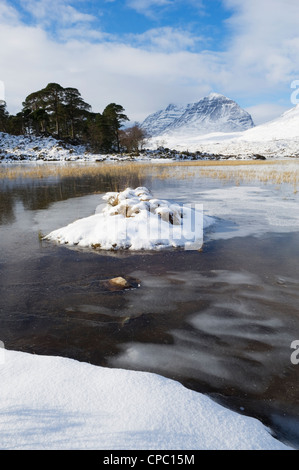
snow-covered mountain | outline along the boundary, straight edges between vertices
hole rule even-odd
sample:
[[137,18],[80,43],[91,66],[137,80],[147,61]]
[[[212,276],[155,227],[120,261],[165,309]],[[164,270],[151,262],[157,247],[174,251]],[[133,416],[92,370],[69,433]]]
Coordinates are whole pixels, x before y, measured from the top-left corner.
[[182,134],[198,134],[202,135],[214,132],[237,132],[246,130],[255,126],[249,113],[244,110],[234,101],[222,95],[213,93],[208,96],[195,103],[180,107],[172,104],[165,109],[157,112],[147,117],[141,126],[149,135],[154,136],[179,133]]
[[280,117],[261,125],[246,130],[241,132],[213,132],[203,135],[194,133],[190,127],[179,129],[175,132],[170,131],[149,140],[149,148],[156,148],[163,143],[163,146],[182,151],[188,150],[211,154],[236,156],[239,157],[248,157],[256,154],[260,154],[269,157],[299,157],[299,104],[281,115]]
[[285,112],[279,117],[264,124],[258,126],[253,129],[249,130],[241,137],[249,141],[267,140],[290,139],[294,139],[299,138],[299,105],[298,105]]
[[174,104],[170,104],[166,109],[155,112],[157,113],[152,114],[145,119],[141,126],[150,136],[159,135],[172,124],[184,114],[186,110],[186,106],[178,106]]

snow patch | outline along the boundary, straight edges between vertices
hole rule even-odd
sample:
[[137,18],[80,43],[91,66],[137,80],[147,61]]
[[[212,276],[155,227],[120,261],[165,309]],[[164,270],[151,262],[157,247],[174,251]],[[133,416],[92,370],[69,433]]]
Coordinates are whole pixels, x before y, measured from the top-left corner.
[[73,450],[128,449],[213,450],[290,450],[287,446],[275,439],[264,425],[256,419],[238,414],[223,407],[202,394],[187,389],[177,382],[149,373],[104,368],[66,358],[32,355],[20,352],[6,351],[5,362],[0,368],[0,410],[2,418],[0,424],[0,449],[29,450]]

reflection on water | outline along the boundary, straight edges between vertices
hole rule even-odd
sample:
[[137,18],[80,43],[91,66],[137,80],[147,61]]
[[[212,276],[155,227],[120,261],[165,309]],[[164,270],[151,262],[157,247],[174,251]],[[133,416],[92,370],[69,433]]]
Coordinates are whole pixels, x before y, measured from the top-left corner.
[[[270,282],[250,273],[234,272],[213,270],[207,273],[191,271],[167,274],[161,287],[157,278],[155,288],[152,277],[147,283],[147,275],[139,276],[144,279],[145,287],[151,286],[144,298],[138,305],[142,312],[148,314],[175,314],[175,319],[170,319],[168,333],[172,337],[171,345],[132,342],[123,346],[123,353],[111,361],[115,366],[130,367],[152,370],[159,370],[162,374],[180,376],[185,379],[198,379],[216,389],[220,389],[227,394],[234,393],[236,389],[247,394],[262,395],[268,391],[272,378],[278,375],[290,365],[290,341],[294,334],[293,327],[297,322],[296,313],[299,298],[298,291],[293,290],[294,282],[285,282],[283,295],[277,288],[276,275],[272,276]],[[134,297],[142,296],[139,292]]]
[[[38,231],[47,232],[78,217],[92,214],[99,202],[99,192],[112,189],[112,183],[80,179],[72,181],[33,181],[28,184],[9,184],[1,189],[0,218],[0,337],[6,348],[41,354],[59,355],[104,366],[134,369],[156,372],[177,380],[195,390],[208,393],[216,399],[241,412],[258,417],[274,428],[279,437],[292,441],[299,449],[299,428],[298,367],[290,363],[290,343],[299,337],[299,318],[298,263],[295,254],[299,252],[299,237],[297,233],[273,234],[268,233],[258,237],[249,236],[210,241],[205,244],[203,252],[169,252],[149,254],[115,254],[111,256],[74,250],[39,241]],[[118,276],[130,276],[140,280],[140,287],[122,291],[110,291],[105,280]],[[175,199],[174,182],[163,181],[165,192]],[[132,186],[147,185],[148,179],[132,181]]]
[[36,179],[2,180],[0,188],[0,224],[11,223],[14,219],[14,209],[15,203],[21,201],[25,209],[34,211],[48,208],[50,204],[61,201],[94,193],[98,193],[110,191],[116,191],[126,186],[136,187],[140,186],[144,180],[140,178],[139,173],[124,174],[119,176],[117,180],[113,179],[109,173],[99,175],[92,177],[61,178],[49,177],[42,180]]

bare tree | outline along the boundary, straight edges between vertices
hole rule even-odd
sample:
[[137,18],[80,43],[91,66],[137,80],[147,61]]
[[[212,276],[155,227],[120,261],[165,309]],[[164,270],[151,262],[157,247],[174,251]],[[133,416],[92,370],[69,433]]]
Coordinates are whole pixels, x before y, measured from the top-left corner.
[[126,151],[131,152],[137,152],[142,149],[148,136],[146,132],[140,125],[136,123],[132,127],[122,130],[120,136],[120,143],[122,147],[126,149]]

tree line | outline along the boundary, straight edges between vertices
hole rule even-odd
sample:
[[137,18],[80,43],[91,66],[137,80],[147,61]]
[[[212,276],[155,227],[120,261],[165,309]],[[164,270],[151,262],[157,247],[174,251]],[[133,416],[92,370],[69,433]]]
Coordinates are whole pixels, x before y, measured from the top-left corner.
[[5,132],[14,135],[30,135],[52,137],[74,144],[85,144],[92,152],[136,152],[142,147],[147,136],[142,128],[136,123],[130,127],[123,128],[128,118],[123,107],[115,103],[111,103],[106,106],[102,113],[93,113],[90,105],[84,101],[78,89],[69,87],[65,88],[56,83],[49,83],[46,87],[28,95],[22,104],[22,111],[14,115],[10,115],[7,110],[5,101],[0,102],[0,132]]

